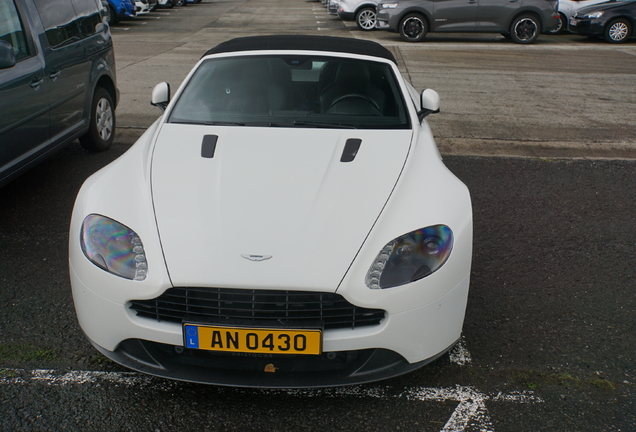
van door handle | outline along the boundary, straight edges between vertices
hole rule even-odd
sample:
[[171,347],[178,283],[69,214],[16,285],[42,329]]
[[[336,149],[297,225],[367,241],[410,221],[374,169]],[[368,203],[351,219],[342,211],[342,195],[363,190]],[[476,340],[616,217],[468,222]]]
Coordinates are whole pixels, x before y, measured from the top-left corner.
[[61,71],[56,71],[58,72],[52,72],[49,76],[49,78],[55,81],[61,74]]
[[38,79],[37,77],[34,77],[30,85],[33,88],[37,90],[39,87],[43,82],[44,81],[43,78]]

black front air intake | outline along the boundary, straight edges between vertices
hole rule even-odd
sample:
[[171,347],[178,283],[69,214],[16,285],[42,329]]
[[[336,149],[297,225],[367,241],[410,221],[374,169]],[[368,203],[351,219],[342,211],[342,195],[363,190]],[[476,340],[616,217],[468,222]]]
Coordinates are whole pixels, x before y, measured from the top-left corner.
[[353,328],[379,324],[385,315],[385,311],[378,309],[369,309],[353,306],[340,295],[332,293],[294,291],[215,288],[190,288],[179,287],[169,289],[158,298],[147,300],[131,300],[130,308],[136,311],[138,316],[162,321],[177,322],[193,322],[218,325],[237,323],[244,325],[283,327],[304,327],[307,322],[315,323],[325,329]]

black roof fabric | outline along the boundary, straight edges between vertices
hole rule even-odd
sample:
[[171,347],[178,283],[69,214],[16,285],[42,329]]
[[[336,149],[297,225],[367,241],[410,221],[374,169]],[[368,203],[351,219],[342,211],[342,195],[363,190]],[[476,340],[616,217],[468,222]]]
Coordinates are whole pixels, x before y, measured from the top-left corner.
[[207,51],[205,55],[242,51],[277,50],[297,50],[324,51],[365,55],[379,57],[387,59],[397,64],[396,60],[392,53],[381,45],[375,42],[350,38],[326,36],[298,35],[276,35],[274,36],[259,36],[236,38],[222,43]]

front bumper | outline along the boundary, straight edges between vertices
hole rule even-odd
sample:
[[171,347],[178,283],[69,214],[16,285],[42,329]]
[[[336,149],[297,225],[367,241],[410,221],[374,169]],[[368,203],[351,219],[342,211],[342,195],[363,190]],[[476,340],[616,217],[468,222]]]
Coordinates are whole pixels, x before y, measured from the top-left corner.
[[398,27],[400,12],[395,9],[378,9],[376,17],[376,29],[386,30],[392,32],[398,32]]
[[567,30],[572,33],[588,36],[599,36],[603,34],[604,28],[604,24],[601,20],[589,19],[578,19],[570,18],[568,21],[568,25]]
[[137,16],[146,14],[150,12],[150,7],[148,3],[136,2],[136,11],[135,11]]
[[332,0],[332,1],[329,2],[328,7],[328,13],[331,15],[338,15],[338,12],[339,6],[338,2]]
[[[71,265],[71,278],[74,301],[80,326],[93,345],[107,357],[129,368],[150,374],[178,380],[222,385],[264,387],[312,387],[346,385],[379,380],[406,373],[422,366],[437,358],[453,346],[460,337],[468,293],[468,276],[456,287],[431,303],[401,313],[389,314],[377,325],[350,329],[324,330],[323,335],[323,350],[320,356],[304,356],[268,355],[264,357],[241,354],[228,354],[184,348],[183,330],[180,324],[139,317],[127,304],[121,304],[100,296],[86,286],[78,276],[78,272]],[[107,280],[119,279],[88,263]]]
[[130,11],[124,8],[122,8],[117,14],[117,18],[121,20],[128,18],[134,18],[136,15],[136,10],[134,10],[134,9]]
[[338,10],[337,15],[338,15],[340,19],[348,21],[354,20],[355,18],[355,14],[352,12],[347,12],[340,10]]
[[396,353],[386,349],[371,349],[329,353],[324,353],[319,356],[277,356],[265,354],[220,354],[199,350],[185,349],[181,347],[136,339],[129,339],[122,342],[114,352],[107,351],[93,342],[96,349],[109,358],[129,368],[155,376],[189,382],[240,387],[273,388],[285,388],[328,387],[359,384],[398,376],[416,369],[435,360],[452,347],[431,358],[412,364]]

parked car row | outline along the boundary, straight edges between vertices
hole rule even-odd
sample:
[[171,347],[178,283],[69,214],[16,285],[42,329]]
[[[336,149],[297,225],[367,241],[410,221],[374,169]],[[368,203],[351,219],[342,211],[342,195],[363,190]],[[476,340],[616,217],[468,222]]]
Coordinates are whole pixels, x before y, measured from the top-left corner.
[[143,15],[153,11],[159,8],[171,8],[177,6],[184,6],[190,3],[200,3],[202,0],[101,0],[103,6],[106,13],[106,20],[112,24],[115,24],[122,20],[135,18],[137,16]]
[[558,13],[559,11],[559,22],[557,27],[550,32],[552,34],[559,34],[568,30],[568,22],[570,17],[580,9],[600,3],[606,2],[608,0],[559,0]]
[[331,15],[337,15],[344,20],[354,20],[359,28],[364,31],[380,29],[398,33],[405,42],[421,42],[429,32],[466,32],[499,33],[517,43],[525,44],[534,43],[541,33],[558,34],[567,31],[591,37],[602,37],[609,43],[621,43],[636,35],[636,1],[632,0],[499,0],[449,0],[442,2],[430,0],[322,0]]

